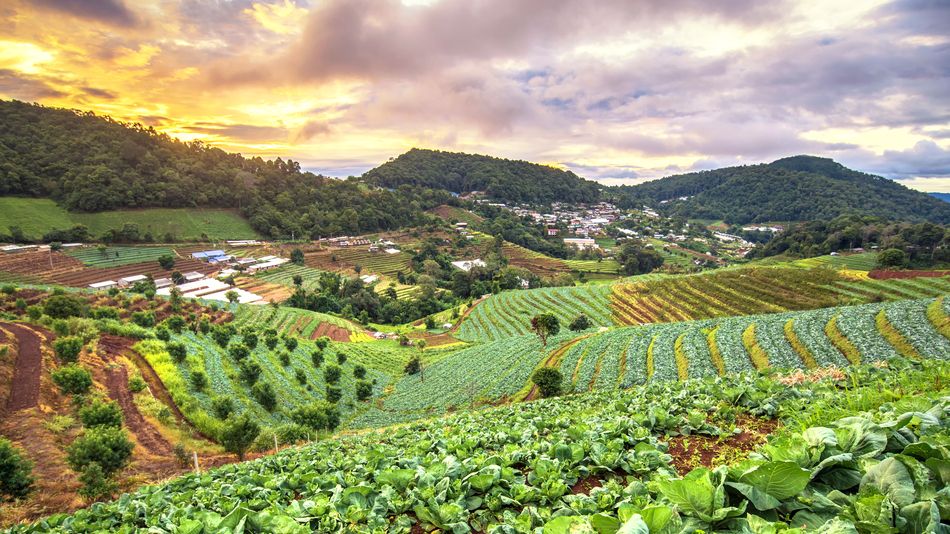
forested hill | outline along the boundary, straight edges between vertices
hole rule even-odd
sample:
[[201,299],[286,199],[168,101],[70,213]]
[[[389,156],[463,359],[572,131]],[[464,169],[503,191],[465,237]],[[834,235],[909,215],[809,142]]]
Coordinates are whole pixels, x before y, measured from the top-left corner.
[[11,101],[0,101],[0,194],[52,198],[71,211],[92,211],[152,207],[223,207],[240,209],[255,229],[269,237],[313,237],[345,233],[353,234],[418,224],[427,219],[422,210],[446,202],[448,193],[403,187],[399,192],[368,190],[358,182],[337,180],[301,171],[297,162],[244,157],[198,143],[185,143],[138,124],[126,124],[93,114]]
[[443,190],[460,194],[476,191],[484,192],[487,198],[514,203],[545,204],[558,201],[571,203],[594,202],[599,199],[602,186],[594,182],[579,177],[572,172],[524,161],[504,159],[481,155],[448,152],[415,148],[364,174],[363,179],[372,184],[388,188],[408,184]]
[[950,202],[950,193],[934,192],[928,193],[928,194],[933,197],[941,200],[945,202]]
[[892,180],[849,169],[830,159],[810,156],[794,156],[766,164],[732,167],[667,177],[635,186],[620,187],[621,205],[630,206],[645,204],[658,207],[666,213],[694,218],[722,219],[729,223],[742,224],[751,222],[832,219],[843,214],[865,214],[896,220],[950,223],[950,205],[927,194],[912,190]]

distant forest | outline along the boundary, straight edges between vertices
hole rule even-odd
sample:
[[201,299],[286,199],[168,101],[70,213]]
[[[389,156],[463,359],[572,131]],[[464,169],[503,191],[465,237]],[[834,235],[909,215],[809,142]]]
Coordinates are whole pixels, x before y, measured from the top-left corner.
[[139,124],[127,124],[93,114],[51,108],[14,101],[0,101],[0,194],[52,198],[69,210],[89,212],[129,208],[164,207],[218,207],[239,209],[256,230],[271,238],[309,237],[370,232],[421,224],[430,219],[423,210],[451,201],[447,192],[409,186],[393,190],[371,189],[354,180],[339,180],[301,171],[298,163],[288,160],[266,161],[259,157],[247,158],[196,142],[182,142]]

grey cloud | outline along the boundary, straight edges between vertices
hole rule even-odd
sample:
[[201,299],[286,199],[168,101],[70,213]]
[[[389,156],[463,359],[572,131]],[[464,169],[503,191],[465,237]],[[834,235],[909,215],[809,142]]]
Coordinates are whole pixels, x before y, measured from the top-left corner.
[[125,27],[134,27],[140,23],[139,19],[133,11],[127,7],[122,0],[34,0],[35,5],[62,12],[81,18],[89,20],[94,20],[116,26]]
[[42,80],[22,75],[14,71],[6,69],[0,69],[0,95],[25,101],[38,101],[45,98],[53,98],[65,96],[65,94],[58,90],[51,87]]
[[276,138],[285,138],[289,135],[287,128],[276,126],[266,126],[239,124],[198,123],[185,127],[191,132],[219,135],[241,140],[244,141],[264,141],[273,140]]

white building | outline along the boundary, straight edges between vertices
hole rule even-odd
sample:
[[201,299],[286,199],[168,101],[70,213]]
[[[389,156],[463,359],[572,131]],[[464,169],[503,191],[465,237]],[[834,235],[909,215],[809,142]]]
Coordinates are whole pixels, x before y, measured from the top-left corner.
[[564,238],[563,241],[566,246],[570,246],[576,248],[580,250],[595,250],[599,248],[596,242],[593,238]]
[[135,276],[130,276],[119,279],[118,284],[119,287],[129,287],[134,285],[135,283],[147,280],[149,278],[144,275],[133,275]]
[[106,280],[108,281],[96,282],[98,283],[89,284],[89,288],[97,291],[102,290],[107,290],[112,288],[117,287],[117,282],[112,280]]
[[468,260],[452,262],[451,265],[461,270],[466,272],[470,271],[474,267],[485,267],[487,264],[483,260],[479,259],[473,260]]

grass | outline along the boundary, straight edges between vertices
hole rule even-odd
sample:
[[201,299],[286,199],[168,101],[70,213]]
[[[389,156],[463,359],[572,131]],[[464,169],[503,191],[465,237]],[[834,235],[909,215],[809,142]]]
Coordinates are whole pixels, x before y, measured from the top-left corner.
[[95,248],[86,248],[66,250],[67,254],[83,262],[83,264],[92,267],[113,267],[153,261],[164,255],[170,255],[174,256],[174,252],[169,248],[165,247],[107,247],[103,252]]
[[200,239],[204,233],[211,239],[253,239],[261,236],[251,228],[249,222],[233,210],[197,208],[157,208],[109,211],[96,213],[75,213],[67,211],[49,199],[10,197],[0,197],[0,230],[6,231],[11,226],[19,226],[27,237],[38,240],[47,232],[54,229],[67,229],[78,224],[85,225],[94,236],[99,236],[111,229],[121,229],[126,222],[136,224],[142,234],[149,232],[159,241],[168,232],[178,240]]

